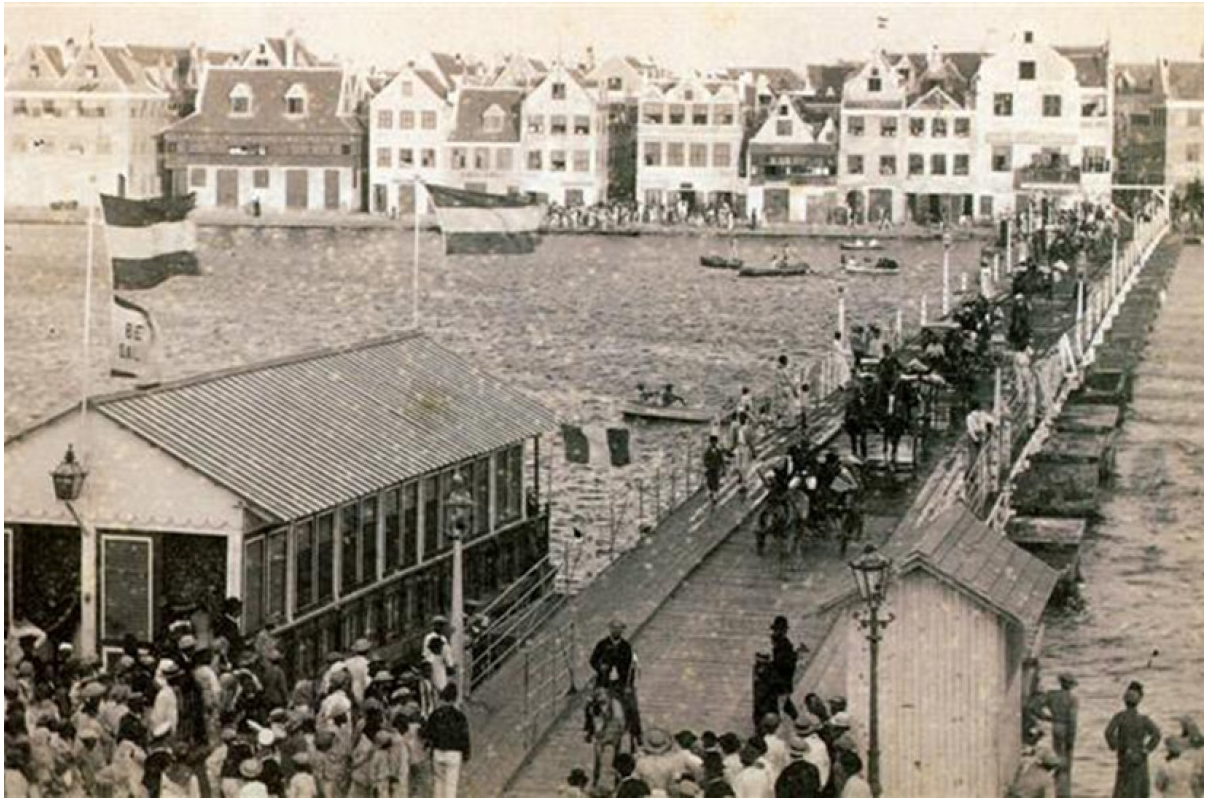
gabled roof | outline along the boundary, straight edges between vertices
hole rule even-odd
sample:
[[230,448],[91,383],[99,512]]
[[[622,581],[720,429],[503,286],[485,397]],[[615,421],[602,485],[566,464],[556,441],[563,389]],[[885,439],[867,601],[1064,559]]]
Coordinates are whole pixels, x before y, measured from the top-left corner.
[[1106,48],[1102,46],[1081,46],[1079,47],[1054,47],[1057,52],[1072,62],[1075,67],[1078,84],[1085,88],[1103,88],[1107,86],[1107,64],[1108,60]]
[[[54,44],[32,44],[14,59],[5,77],[6,91],[37,90],[70,92],[95,91],[122,93],[162,95],[160,87],[150,79],[147,69],[142,66],[125,45],[101,45],[88,42],[80,46],[73,60],[69,62],[62,47]],[[49,67],[50,71],[35,78],[28,75],[28,65],[35,64]],[[98,70],[95,78],[85,74],[84,69],[88,66],[95,66]]]
[[734,67],[726,70],[726,74],[732,79],[737,79],[744,74],[750,74],[756,78],[763,77],[767,79],[769,86],[773,93],[779,93],[787,91],[799,91],[805,87],[805,82],[800,74],[791,68],[783,67]]
[[[459,93],[455,128],[449,139],[450,142],[514,143],[520,141],[521,117],[521,108],[525,94],[522,90],[511,88],[483,88],[475,87],[462,89]],[[502,131],[495,132],[486,131],[483,126],[483,116],[491,106],[498,106],[504,113]]]
[[415,76],[426,84],[435,94],[443,99],[447,98],[448,92],[445,86],[436,74],[428,70],[415,70]]
[[836,103],[841,100],[843,87],[847,79],[858,67],[848,64],[837,64],[833,65],[808,65],[805,69],[808,87],[813,89],[812,99],[816,101],[833,99]]
[[908,108],[920,110],[951,110],[963,108],[962,104],[953,97],[941,86],[935,85],[928,91],[910,104]]
[[1197,62],[1170,62],[1168,68],[1167,95],[1169,99],[1177,101],[1204,101],[1204,68],[1203,61]]
[[[333,68],[288,69],[227,67],[212,67],[208,69],[196,112],[166,129],[167,133],[196,132],[200,133],[273,134],[281,133],[314,134],[343,134],[359,132],[360,126],[355,118],[341,113],[340,108],[344,76],[342,70]],[[247,116],[230,116],[229,111],[229,98],[233,89],[242,83],[252,93],[251,114]],[[295,84],[303,86],[308,98],[306,115],[299,119],[286,116],[286,94]]]
[[554,415],[533,399],[490,376],[418,332],[408,332],[353,345],[194,377],[145,391],[131,391],[89,399],[95,410],[282,521],[315,513],[395,484],[524,440],[553,428]]
[[1159,67],[1156,62],[1143,63],[1115,64],[1112,69],[1115,74],[1115,85],[1117,89],[1129,93],[1156,93],[1161,91],[1161,83]]

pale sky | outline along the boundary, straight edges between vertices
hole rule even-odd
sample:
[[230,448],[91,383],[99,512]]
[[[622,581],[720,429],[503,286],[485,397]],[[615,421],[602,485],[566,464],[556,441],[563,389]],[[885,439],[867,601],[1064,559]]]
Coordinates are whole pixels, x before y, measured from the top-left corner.
[[[319,57],[349,59],[358,64],[394,68],[426,49],[491,57],[506,52],[523,52],[547,58],[578,56],[591,43],[598,57],[614,54],[650,55],[676,70],[717,66],[799,66],[840,58],[863,58],[878,44],[888,49],[983,49],[1027,26],[1035,30],[1038,39],[1056,44],[1095,44],[1110,36],[1117,61],[1202,58],[1204,22],[1203,3],[968,3],[954,4],[837,3],[649,4],[609,3],[263,3],[4,3],[4,40],[11,49],[32,40],[84,39],[91,24],[98,40],[144,44],[186,45],[193,41],[211,48],[236,50],[253,45],[263,35],[281,35],[292,27]],[[888,29],[878,32],[876,18],[889,17]]]

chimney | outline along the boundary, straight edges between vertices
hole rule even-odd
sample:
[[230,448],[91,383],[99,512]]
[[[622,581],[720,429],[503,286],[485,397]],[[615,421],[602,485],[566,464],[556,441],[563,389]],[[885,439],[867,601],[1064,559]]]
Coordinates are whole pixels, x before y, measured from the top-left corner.
[[1029,30],[1025,30],[1023,34],[1023,39],[1025,44],[1030,44],[1034,43],[1034,35],[1033,31]]
[[296,61],[296,55],[297,43],[295,31],[292,28],[286,31],[285,40],[285,66],[290,68],[297,66]]
[[74,39],[69,37],[64,44],[63,51],[64,66],[69,69],[75,62],[79,54],[80,48]]
[[927,63],[927,67],[928,71],[937,72],[942,68],[943,59],[938,46],[933,44],[928,54]]
[[590,45],[586,49],[586,66],[589,71],[594,70],[596,63],[595,58],[594,47]]

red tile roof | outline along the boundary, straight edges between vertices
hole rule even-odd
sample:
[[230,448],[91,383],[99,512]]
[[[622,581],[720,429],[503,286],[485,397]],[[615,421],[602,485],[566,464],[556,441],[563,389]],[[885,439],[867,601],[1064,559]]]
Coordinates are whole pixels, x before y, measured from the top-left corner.
[[[201,133],[226,132],[245,134],[357,134],[361,125],[353,116],[340,114],[339,107],[344,74],[338,69],[285,69],[214,67],[208,70],[203,91],[199,98],[197,112],[168,128],[168,134],[195,132]],[[231,92],[239,84],[247,85],[252,95],[252,113],[247,116],[230,116],[229,109]],[[306,115],[297,119],[286,116],[286,94],[297,83],[305,89],[308,98]]]

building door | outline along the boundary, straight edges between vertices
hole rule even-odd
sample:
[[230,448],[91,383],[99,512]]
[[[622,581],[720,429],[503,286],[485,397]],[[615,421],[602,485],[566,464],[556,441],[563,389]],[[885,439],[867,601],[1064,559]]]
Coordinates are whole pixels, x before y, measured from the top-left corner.
[[291,169],[286,171],[286,207],[290,209],[308,209],[308,191],[309,171],[304,169]]
[[239,188],[239,172],[234,169],[217,169],[217,206],[233,208],[238,206]]
[[373,185],[373,201],[372,208],[375,213],[385,213],[388,209],[388,191],[387,186],[380,184]]
[[765,189],[764,196],[764,213],[768,222],[789,222],[789,210],[790,198],[788,189]]
[[330,169],[324,171],[324,181],[325,207],[329,210],[338,210],[340,207],[340,175],[338,170]]
[[883,218],[892,222],[892,189],[876,188],[869,191],[869,195],[870,221],[878,222]]
[[415,209],[415,185],[404,184],[398,186],[398,212],[400,215],[407,214],[405,215],[413,214]]
[[980,207],[979,215],[983,218],[992,218],[994,213],[994,206],[993,197],[989,195],[983,195],[979,197]]
[[101,565],[100,639],[106,641],[120,641],[127,633],[139,641],[151,641],[154,632],[152,583],[153,573],[152,542],[150,538],[120,535],[104,535],[100,541]]

